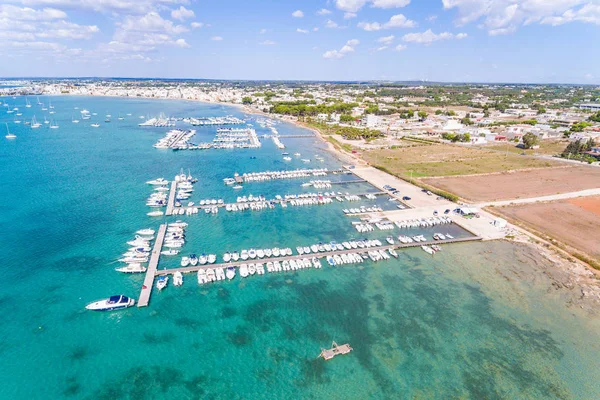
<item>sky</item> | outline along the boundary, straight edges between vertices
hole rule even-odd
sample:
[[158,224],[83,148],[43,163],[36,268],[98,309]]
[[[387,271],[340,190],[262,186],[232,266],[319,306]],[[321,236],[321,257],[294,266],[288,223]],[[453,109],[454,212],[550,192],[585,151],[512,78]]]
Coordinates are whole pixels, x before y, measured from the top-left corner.
[[230,0],[214,1],[196,0],[2,0],[0,7],[0,77],[143,77],[269,80],[328,80],[343,81],[368,80],[464,82],[557,83],[600,84],[600,0]]

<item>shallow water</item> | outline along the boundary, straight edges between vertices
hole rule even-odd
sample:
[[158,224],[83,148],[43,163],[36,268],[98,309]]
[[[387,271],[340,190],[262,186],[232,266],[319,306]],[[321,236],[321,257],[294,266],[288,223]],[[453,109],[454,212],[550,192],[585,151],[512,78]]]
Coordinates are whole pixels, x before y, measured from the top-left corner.
[[[137,298],[144,276],[123,276],[114,271],[116,261],[137,229],[157,226],[163,220],[147,218],[144,200],[152,190],[144,181],[162,176],[170,180],[182,167],[200,178],[193,200],[220,198],[230,201],[243,194],[281,195],[308,191],[299,180],[250,183],[239,193],[223,185],[222,179],[238,172],[339,165],[314,139],[282,139],[289,151],[313,159],[317,153],[326,159],[305,164],[295,158],[288,164],[268,139],[260,150],[174,152],[157,150],[151,147],[167,128],[139,128],[139,115],[163,113],[177,117],[240,114],[236,109],[189,102],[110,98],[53,97],[59,129],[32,129],[14,124],[13,117],[0,109],[0,117],[19,138],[0,142],[0,222],[2,229],[0,261],[4,279],[0,300],[6,319],[0,326],[0,372],[4,377],[0,398],[160,399],[165,398],[567,398],[590,399],[600,397],[599,374],[598,321],[566,306],[566,299],[538,269],[543,260],[528,248],[502,242],[451,244],[433,258],[418,249],[403,250],[395,261],[256,276],[199,287],[193,274],[185,277],[184,286],[154,293],[149,307],[112,313],[84,312],[85,303],[119,292]],[[294,246],[356,237],[386,238],[388,231],[358,235],[341,209],[375,203],[365,201],[330,205],[181,217],[190,223],[185,253],[218,253],[252,247]],[[353,346],[353,353],[325,362],[315,357],[333,340]],[[99,129],[70,122],[76,106],[98,113]],[[44,117],[32,98],[32,109],[25,109],[23,98],[7,102],[19,105],[27,121],[36,112],[39,121]],[[335,189],[355,193],[377,190],[366,184],[347,184]],[[200,128],[195,141],[211,140],[216,128]],[[281,135],[306,132],[289,124],[279,124]],[[160,267],[174,267],[180,259],[162,257]],[[111,124],[102,123],[107,112],[113,115]],[[117,115],[134,114],[117,122]]]

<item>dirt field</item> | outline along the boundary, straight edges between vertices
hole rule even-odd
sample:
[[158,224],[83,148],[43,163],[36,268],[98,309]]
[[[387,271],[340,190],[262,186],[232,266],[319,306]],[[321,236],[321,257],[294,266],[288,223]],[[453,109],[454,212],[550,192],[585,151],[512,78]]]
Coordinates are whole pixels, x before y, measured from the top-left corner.
[[496,144],[483,146],[480,146],[485,149],[490,149],[502,152],[508,151],[510,153],[532,155],[554,155],[562,153],[569,143],[569,140],[544,140],[539,143],[540,148],[536,149],[525,150],[516,146],[515,143]]
[[413,147],[384,150],[367,150],[362,153],[363,159],[374,166],[380,166],[393,173],[408,177],[412,174],[413,178],[424,177],[451,176],[497,172],[509,170],[532,168],[541,168],[559,165],[556,162],[531,158],[509,153],[508,156],[501,152],[442,144],[434,144]]
[[583,190],[600,187],[600,168],[588,167],[564,167],[562,168],[552,168],[524,171],[518,171],[502,174],[459,177],[422,179],[424,182],[472,201],[494,201],[536,197]]
[[600,261],[600,196],[546,203],[537,203],[522,205],[497,208],[495,210],[507,216],[524,222],[535,229],[586,253],[596,259]]

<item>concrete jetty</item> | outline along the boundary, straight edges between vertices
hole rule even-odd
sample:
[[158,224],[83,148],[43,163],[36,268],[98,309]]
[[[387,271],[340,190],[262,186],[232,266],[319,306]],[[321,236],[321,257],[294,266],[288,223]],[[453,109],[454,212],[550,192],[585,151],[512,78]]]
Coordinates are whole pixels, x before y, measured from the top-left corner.
[[168,201],[166,210],[165,215],[168,216],[172,215],[173,209],[174,209],[174,205],[177,189],[177,182],[172,180],[171,184]]
[[137,304],[140,307],[148,306],[151,294],[152,288],[154,285],[154,279],[158,265],[167,228],[167,224],[162,224],[159,228],[154,246],[150,258],[144,281]]

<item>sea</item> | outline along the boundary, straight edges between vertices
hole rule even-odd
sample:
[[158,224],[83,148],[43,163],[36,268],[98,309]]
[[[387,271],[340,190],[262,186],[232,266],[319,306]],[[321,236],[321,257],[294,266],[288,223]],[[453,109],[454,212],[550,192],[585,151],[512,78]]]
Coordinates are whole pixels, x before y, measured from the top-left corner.
[[[456,226],[359,234],[342,209],[364,205],[396,209],[386,196],[358,202],[252,211],[151,218],[145,201],[153,189],[145,181],[162,177],[170,180],[182,170],[200,179],[190,200],[219,199],[232,203],[239,196],[307,193],[316,189],[301,186],[310,178],[250,183],[235,191],[222,180],[237,173],[304,168],[338,168],[342,166],[316,137],[281,138],[293,160],[286,162],[270,139],[263,139],[261,149],[186,151],[157,150],[151,146],[171,128],[139,127],[142,117],[164,115],[177,118],[233,115],[246,120],[261,135],[271,132],[259,124],[261,118],[230,106],[184,101],[132,98],[41,96],[38,100],[55,108],[44,111],[32,95],[28,109],[24,97],[2,97],[11,109],[18,106],[21,117],[0,106],[0,265],[1,275],[0,306],[4,316],[0,328],[0,399],[593,399],[600,399],[600,323],[571,302],[543,271],[552,265],[529,247],[501,241],[446,245],[433,257],[418,248],[401,250],[396,260],[267,274],[199,286],[195,274],[185,275],[183,286],[154,290],[149,307],[102,313],[84,310],[87,303],[119,293],[138,299],[144,276],[117,273],[118,260],[137,230],[180,219],[189,223],[183,254],[217,253],[252,248],[292,247],[367,237],[383,240],[390,234],[427,234],[442,230],[463,238],[470,234]],[[334,342],[350,344],[354,351],[326,362],[317,355]],[[379,191],[368,183],[339,183],[332,190],[353,194]],[[281,135],[307,135],[311,132],[283,121],[274,124]],[[212,141],[217,127],[198,127],[194,142]],[[162,257],[158,269],[177,267],[181,257]],[[35,116],[39,122],[53,121],[59,128],[25,126]],[[346,175],[330,175],[327,179],[337,182],[353,179]],[[80,120],[83,108],[94,114],[90,120]],[[7,127],[18,138],[5,140]],[[180,120],[178,127],[191,128]]]

